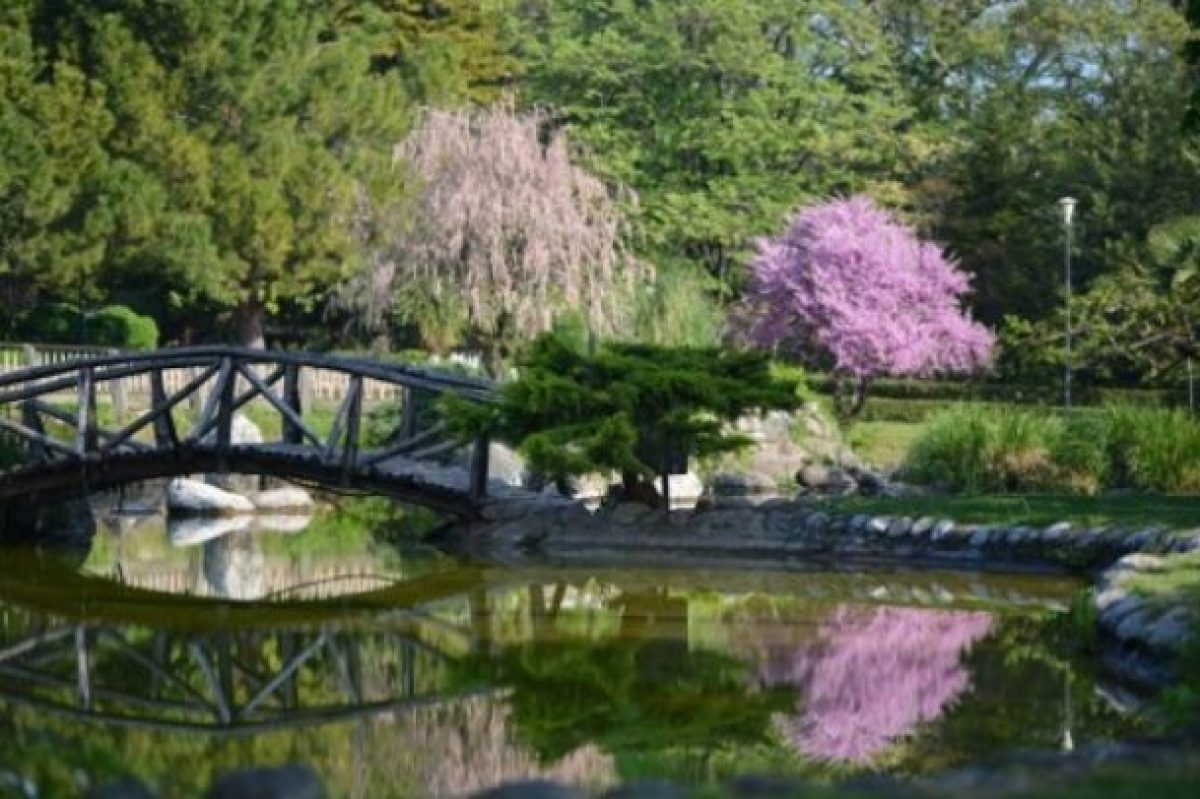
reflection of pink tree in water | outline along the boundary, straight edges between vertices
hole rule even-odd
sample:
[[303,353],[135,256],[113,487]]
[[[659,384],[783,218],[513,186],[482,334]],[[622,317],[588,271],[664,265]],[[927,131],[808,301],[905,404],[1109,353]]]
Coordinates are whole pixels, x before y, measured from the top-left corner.
[[781,729],[799,750],[810,757],[865,764],[899,737],[912,733],[920,722],[936,719],[951,701],[969,686],[969,675],[960,663],[962,653],[991,629],[992,616],[977,612],[948,612],[898,608],[854,608],[841,606],[820,626],[818,643],[789,652],[786,657],[769,656],[761,668],[763,680],[769,685],[792,684],[803,689],[806,703],[803,714],[780,719]]

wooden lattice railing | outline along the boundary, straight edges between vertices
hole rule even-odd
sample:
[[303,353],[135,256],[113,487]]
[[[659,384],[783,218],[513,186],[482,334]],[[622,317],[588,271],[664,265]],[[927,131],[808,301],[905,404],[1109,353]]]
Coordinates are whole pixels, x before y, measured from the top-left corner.
[[[263,471],[346,485],[425,484],[429,491],[446,495],[434,505],[451,505],[459,495],[475,505],[486,496],[488,442],[475,442],[467,475],[460,486],[451,472],[434,470],[457,446],[435,414],[419,413],[421,395],[455,394],[477,402],[491,401],[492,385],[489,381],[359,358],[221,347],[197,347],[136,354],[123,353],[96,355],[0,374],[0,429],[20,442],[28,455],[21,467],[0,473],[0,501],[74,476],[94,485],[195,470]],[[237,442],[232,436],[235,414],[253,402],[279,417],[278,440],[259,443]],[[394,430],[372,449],[363,447],[363,405],[371,395],[398,405]],[[336,374],[342,390],[327,431],[305,417],[305,409],[323,375]],[[145,386],[143,407],[137,410],[124,386],[132,381]],[[112,419],[101,420],[97,398],[105,394],[113,399]]]

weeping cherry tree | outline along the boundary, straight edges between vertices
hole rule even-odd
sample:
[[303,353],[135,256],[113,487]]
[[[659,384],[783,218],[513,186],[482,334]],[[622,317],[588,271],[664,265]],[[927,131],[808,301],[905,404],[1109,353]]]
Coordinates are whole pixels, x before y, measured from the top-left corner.
[[628,323],[633,290],[647,270],[626,248],[629,229],[620,204],[628,199],[571,162],[567,140],[542,113],[516,114],[508,101],[484,110],[429,110],[422,115],[411,134],[395,150],[395,162],[416,182],[413,202],[376,225],[387,233],[370,266],[342,293],[343,302],[369,321],[394,316],[417,327],[428,345],[438,347],[464,338],[481,348],[488,371],[496,375],[515,345],[550,329],[557,315],[569,310],[583,317],[591,333],[600,337],[621,331]]

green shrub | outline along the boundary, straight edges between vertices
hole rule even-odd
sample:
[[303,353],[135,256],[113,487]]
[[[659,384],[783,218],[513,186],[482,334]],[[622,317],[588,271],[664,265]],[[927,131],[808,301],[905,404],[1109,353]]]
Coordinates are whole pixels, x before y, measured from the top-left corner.
[[652,285],[643,287],[639,293],[634,308],[634,331],[636,340],[660,346],[674,346],[709,347],[718,343],[722,331],[724,315],[713,298],[717,285],[710,277],[697,274],[695,270],[677,265],[661,265]]
[[88,324],[89,343],[99,346],[111,347],[124,350],[148,350],[156,348],[158,344],[159,332],[156,322],[150,317],[141,315],[126,306],[113,305],[103,308],[91,315]]
[[1169,493],[1188,493],[1200,491],[1200,425],[1185,412],[1177,410],[1157,410],[1134,408],[1113,415],[1120,418],[1122,427],[1121,431],[1128,441],[1128,449],[1123,458],[1132,485],[1140,488]]
[[1117,405],[1100,411],[1076,410],[1068,417],[1046,411],[964,404],[934,415],[913,444],[902,469],[909,480],[969,492],[1056,491],[1092,494],[1107,488],[1129,488],[1170,493],[1200,491],[1200,424],[1182,411]]
[[[1055,381],[1036,384],[1024,384],[975,380],[953,380],[902,378],[881,378],[871,383],[869,404],[875,400],[920,401],[941,405],[941,409],[954,402],[977,402],[1055,406],[1062,402],[1062,387]],[[1074,396],[1077,405],[1098,407],[1110,404],[1134,405],[1151,407],[1182,406],[1187,404],[1186,386],[1166,386],[1158,388],[1129,388],[1088,385],[1075,385]],[[814,390],[827,394],[833,392],[833,378],[826,374],[813,374],[809,382]],[[901,421],[901,419],[880,419],[876,421]]]
[[1051,458],[1056,467],[1056,483],[1058,487],[1075,493],[1094,494],[1103,489],[1112,478],[1113,468],[1108,445],[1109,431],[1104,415],[1075,412],[1059,425],[1057,435],[1050,445]]
[[750,410],[791,410],[801,404],[796,383],[772,377],[769,359],[761,352],[740,352],[705,348],[671,347],[607,342],[591,354],[582,354],[562,338],[549,333],[537,339],[518,362],[519,378],[502,385],[496,403],[481,406],[449,395],[439,403],[454,434],[465,443],[484,435],[517,446],[533,472],[555,480],[592,472],[620,472],[627,489],[647,497],[654,477],[684,470],[688,457],[705,457],[737,451],[751,442],[743,436],[731,433],[728,426]]
[[1052,457],[1052,447],[1062,436],[1062,424],[1057,418],[1044,414],[1032,413],[1023,409],[1001,408],[985,421],[987,443],[983,459],[986,476],[990,489],[1004,492],[1049,490],[1057,486],[1057,468]]
[[81,321],[78,307],[67,303],[50,303],[29,316],[18,330],[18,337],[34,343],[59,344],[81,344],[81,334],[85,334],[88,345],[130,350],[154,349],[158,344],[159,332],[156,322],[150,317],[141,315],[126,306],[108,306],[88,314],[85,326]]
[[77,343],[80,337],[81,325],[79,310],[76,306],[65,303],[47,303],[39,308],[38,312],[28,316],[18,331],[18,336],[30,342],[59,344]]
[[987,418],[976,409],[965,406],[957,406],[942,412],[932,419],[911,448],[903,469],[906,478],[919,483],[944,486],[949,489],[974,493],[991,489],[987,465],[988,452],[991,435]]

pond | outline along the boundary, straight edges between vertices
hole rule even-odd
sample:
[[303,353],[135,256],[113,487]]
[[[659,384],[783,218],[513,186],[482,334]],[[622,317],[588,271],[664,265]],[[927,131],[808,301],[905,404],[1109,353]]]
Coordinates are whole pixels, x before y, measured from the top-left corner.
[[167,796],[195,796],[219,773],[243,766],[305,762],[318,770],[334,797],[456,796],[507,781],[542,777],[596,788],[651,776],[703,784],[746,773],[835,779],[861,773],[923,774],[1026,748],[1062,748],[1142,730],[1089,655],[1086,626],[1072,609],[1083,585],[1067,577],[816,567],[793,562],[771,570],[524,566],[473,565],[404,543],[406,520],[369,503],[346,503],[306,525],[282,520],[168,524],[158,515],[112,517],[100,525],[84,556],[5,549],[0,569],[0,795],[71,796],[90,783],[133,775]]

